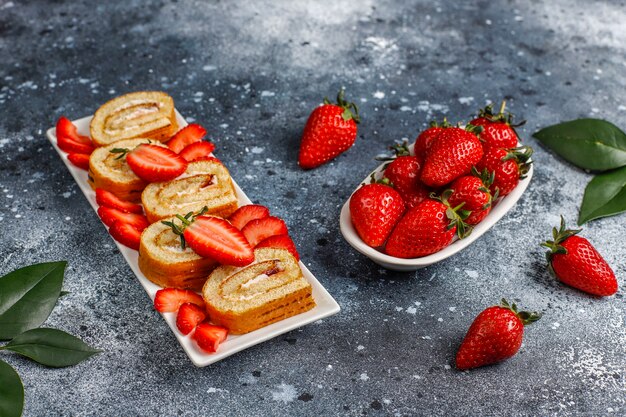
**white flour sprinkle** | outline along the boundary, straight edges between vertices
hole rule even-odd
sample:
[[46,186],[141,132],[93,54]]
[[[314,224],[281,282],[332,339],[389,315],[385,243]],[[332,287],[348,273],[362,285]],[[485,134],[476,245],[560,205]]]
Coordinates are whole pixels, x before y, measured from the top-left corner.
[[294,401],[297,395],[297,392],[294,386],[288,384],[282,383],[277,386],[277,390],[271,392],[272,398],[275,401],[279,401],[284,403],[288,403]]
[[465,272],[469,277],[474,279],[478,278],[479,275],[477,271],[473,270],[465,270]]
[[373,97],[377,99],[383,99],[385,97],[385,93],[381,91],[377,90],[379,91],[377,91],[373,93]]

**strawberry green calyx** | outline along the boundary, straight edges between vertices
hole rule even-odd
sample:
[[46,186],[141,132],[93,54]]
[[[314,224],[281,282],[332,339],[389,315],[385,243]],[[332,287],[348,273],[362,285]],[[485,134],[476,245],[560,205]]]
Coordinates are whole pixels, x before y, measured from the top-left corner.
[[504,161],[511,159],[516,161],[519,167],[520,179],[524,179],[529,170],[532,163],[530,159],[534,151],[532,147],[528,146],[523,146],[511,149],[509,149],[507,155],[501,160]]
[[568,254],[567,249],[560,244],[570,237],[575,235],[582,231],[582,229],[567,229],[564,218],[561,214],[560,228],[558,230],[555,226],[552,231],[553,236],[553,240],[549,240],[540,244],[550,250],[545,254],[550,267],[552,273],[551,261],[554,254]]
[[482,172],[478,171],[474,165],[471,169],[471,175],[472,175],[480,179],[484,186],[477,189],[489,195],[489,201],[483,205],[482,209],[485,210],[491,206],[493,202],[498,199],[499,195],[499,190],[496,186],[495,192],[492,194],[489,188],[495,180],[495,171],[490,171],[485,167]]
[[465,125],[465,129],[466,131],[471,133],[480,138],[480,134],[484,129],[484,127],[470,124]]
[[[388,156],[382,155],[375,158],[375,160],[380,161],[394,161],[397,157],[406,156],[410,156],[409,143],[406,139],[401,143],[397,142],[393,145],[388,148],[394,152],[394,156]],[[386,168],[386,166],[382,168]]]
[[161,223],[171,228],[173,233],[180,237],[181,247],[182,250],[185,250],[187,245],[184,235],[184,231],[190,224],[194,222],[196,218],[208,212],[208,207],[204,206],[198,213],[190,212],[183,216],[178,213],[175,217],[182,222],[179,226],[173,221],[161,221]]
[[440,123],[435,120],[432,120],[429,125],[429,127],[434,128],[446,128],[454,126],[450,123],[448,121],[446,117],[444,117],[442,122]]
[[344,90],[342,89],[338,92],[337,99],[337,103],[332,103],[328,98],[324,98],[324,104],[329,105],[336,105],[344,109],[342,117],[345,121],[354,120],[355,123],[360,123],[360,117],[358,113],[358,109],[357,105],[353,102],[347,102],[344,98]]
[[494,113],[493,103],[490,104],[483,108],[479,110],[478,117],[486,119],[491,122],[500,123],[505,123],[512,127],[518,127],[523,125],[527,122],[524,120],[514,125],[513,122],[514,114],[505,111],[506,107],[506,102],[507,101],[503,100],[500,108],[498,113]]
[[433,192],[430,196],[431,198],[441,202],[446,206],[446,216],[450,221],[447,227],[448,231],[454,227],[457,227],[456,233],[460,240],[470,235],[473,227],[464,222],[471,213],[471,211],[463,210],[462,207],[465,203],[464,202],[455,207],[451,207],[448,201],[449,197],[453,194],[453,189],[446,189],[439,197]]
[[513,312],[520,320],[523,324],[525,326],[534,322],[540,319],[542,315],[538,312],[518,311],[517,306],[515,303],[510,304],[506,299],[502,298],[499,307],[507,309]]

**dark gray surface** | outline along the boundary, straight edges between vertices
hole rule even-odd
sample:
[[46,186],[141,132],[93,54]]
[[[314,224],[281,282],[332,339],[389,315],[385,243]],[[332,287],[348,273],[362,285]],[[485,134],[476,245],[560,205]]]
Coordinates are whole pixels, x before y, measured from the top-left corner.
[[[626,7],[623,2],[552,1],[466,2],[442,1],[416,3],[383,1],[307,2],[158,2],[41,1],[0,1],[0,168],[1,274],[36,261],[67,259],[70,264],[64,288],[72,293],[62,299],[47,323],[78,335],[106,352],[78,366],[54,371],[8,354],[1,354],[22,376],[26,391],[25,415],[419,415],[553,415],[626,415],[624,303],[622,289],[616,296],[597,300],[556,283],[545,270],[541,242],[562,213],[573,223],[589,176],[536,147],[535,177],[518,205],[490,231],[462,253],[420,272],[401,274],[384,271],[350,248],[339,233],[338,211],[355,186],[377,164],[371,159],[394,140],[413,137],[432,117],[466,118],[486,102],[508,98],[510,109],[529,122],[520,131],[529,144],[538,145],[528,136],[539,127],[580,116],[604,117],[626,128],[626,80],[624,73]],[[192,365],[138,283],[43,134],[62,114],[74,119],[90,114],[103,102],[123,92],[160,88],[172,94],[182,114],[206,126],[221,158],[248,195],[286,219],[304,261],[343,307],[338,315],[254,347],[202,370]],[[474,316],[503,296],[545,313],[542,320],[528,328],[518,356],[500,365],[463,373],[451,368],[456,350]],[[309,111],[326,95],[333,96],[341,85],[360,106],[363,120],[356,145],[336,161],[312,172],[301,172],[296,163],[299,136]],[[584,229],[624,284],[624,216],[594,221]]]

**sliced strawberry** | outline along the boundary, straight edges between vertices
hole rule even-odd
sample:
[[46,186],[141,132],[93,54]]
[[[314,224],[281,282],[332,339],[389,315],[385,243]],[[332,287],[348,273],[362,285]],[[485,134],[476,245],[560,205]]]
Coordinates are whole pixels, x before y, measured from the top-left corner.
[[204,308],[204,301],[201,296],[193,291],[173,288],[166,288],[157,291],[154,301],[154,306],[157,311],[162,312],[177,312],[184,303],[191,303],[203,308]]
[[143,231],[149,224],[148,220],[144,215],[133,213],[126,213],[117,209],[104,206],[98,207],[98,214],[101,219],[108,227],[112,227],[116,221],[120,221],[130,225],[139,231]]
[[177,315],[176,322],[177,328],[185,335],[189,334],[197,325],[205,320],[207,315],[204,308],[192,303],[186,303],[181,305]]
[[263,240],[254,247],[256,248],[279,248],[288,250],[296,259],[296,260],[300,260],[300,258],[295,245],[292,239],[286,234],[271,236]]
[[130,248],[135,250],[139,250],[141,231],[136,228],[132,225],[121,220],[117,220],[112,225],[109,230],[110,235],[118,242]]
[[228,219],[234,226],[241,230],[246,224],[252,220],[264,218],[269,216],[270,212],[268,208],[264,206],[252,204],[239,207]]
[[207,352],[212,353],[216,352],[220,343],[226,340],[229,331],[225,327],[213,325],[204,321],[198,325],[192,337],[201,349]]
[[165,147],[149,144],[142,144],[127,154],[126,161],[135,174],[144,180],[150,182],[157,182],[168,181],[175,178],[183,173],[187,168],[187,161],[171,150]]
[[227,221],[221,218],[209,216],[198,216],[195,221],[185,228],[184,233],[184,237],[186,242],[195,252],[201,256],[214,259],[224,265],[244,266],[249,264],[254,261],[254,253],[252,248],[241,231],[236,228]]
[[288,234],[288,230],[284,221],[278,217],[271,216],[263,218],[252,220],[243,227],[242,232],[250,244],[250,245],[254,247],[260,242],[272,236],[279,235]]
[[179,153],[190,144],[201,141],[205,136],[207,132],[203,127],[198,124],[190,124],[176,133],[166,144],[170,149],[176,153]]
[[198,141],[200,142],[195,142],[185,147],[179,154],[182,157],[189,162],[203,160],[206,158],[210,158],[210,154],[214,151],[215,147],[214,143],[203,141]]
[[107,207],[119,210],[128,213],[133,213],[142,214],[143,210],[141,205],[132,203],[121,199],[111,192],[103,189],[98,188],[96,191],[96,201],[98,205]]
[[70,120],[65,117],[61,117],[58,121],[56,127],[57,145],[64,151],[68,153],[89,154],[95,149],[89,137],[78,134],[76,126],[72,124]]
[[77,153],[69,153],[68,156],[68,160],[74,165],[82,169],[87,170],[89,169],[89,161],[90,155]]

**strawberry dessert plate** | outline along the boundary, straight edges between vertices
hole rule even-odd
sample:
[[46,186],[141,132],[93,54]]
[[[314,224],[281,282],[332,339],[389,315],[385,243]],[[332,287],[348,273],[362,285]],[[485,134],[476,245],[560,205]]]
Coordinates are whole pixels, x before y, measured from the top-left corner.
[[[47,132],[47,137],[92,207],[96,211],[111,233],[119,250],[137,279],[152,301],[159,301],[155,306],[167,323],[185,352],[194,364],[199,367],[206,366],[267,340],[337,313],[341,310],[338,304],[303,263],[299,262],[302,275],[310,285],[315,306],[308,310],[257,329],[244,334],[226,334],[226,329],[206,322],[204,311],[193,303],[202,304],[202,297],[191,291],[183,292],[189,300],[170,296],[178,294],[177,290],[164,290],[147,278],[140,268],[138,251],[141,230],[148,228],[148,221],[142,214],[142,206],[119,198],[114,193],[98,188],[98,193],[90,186],[87,170],[89,166],[89,154],[94,150],[89,135],[92,116],[72,121],[62,118],[56,128],[50,128]],[[199,157],[210,154],[213,150],[212,143],[196,141],[207,132],[196,125],[188,125],[182,116],[176,111],[174,120],[168,121],[169,125],[181,128],[167,146],[155,143],[143,144],[132,149],[115,148],[109,151],[126,157],[128,164],[139,177],[136,181],[164,181],[178,176]],[[270,247],[283,247],[297,253],[282,220],[254,211],[266,209],[261,206],[250,206],[231,219],[234,225],[243,228],[241,232],[237,229],[236,234],[243,239],[253,240],[257,248]],[[208,244],[198,239],[207,237],[202,233],[203,223],[220,221],[235,229],[231,224],[216,217],[204,218],[200,216],[185,232],[189,244],[204,248]],[[234,193],[239,207],[253,203],[233,180]],[[175,300],[176,308],[160,308],[156,305],[163,302],[168,295]],[[234,256],[253,256],[249,246],[248,252]],[[56,132],[59,128],[62,133],[58,139]],[[204,159],[218,161],[212,156]],[[176,304],[181,300],[186,302],[182,305]],[[156,295],[161,289],[161,297]],[[265,217],[259,220],[250,220]]]

